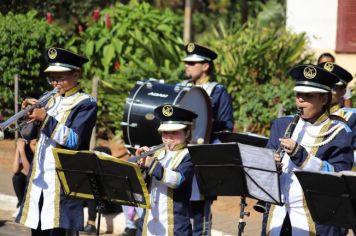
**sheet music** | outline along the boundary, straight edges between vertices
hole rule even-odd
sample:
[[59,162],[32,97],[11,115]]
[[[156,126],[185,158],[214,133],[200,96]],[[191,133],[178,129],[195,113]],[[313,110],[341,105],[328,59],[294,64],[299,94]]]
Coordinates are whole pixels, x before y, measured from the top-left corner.
[[[276,167],[273,150],[239,143],[238,144],[245,172],[247,173],[246,177],[246,181],[248,189],[250,195],[258,199],[268,202],[276,203],[276,201],[281,202],[279,182],[279,177],[277,172],[276,174]],[[264,189],[268,194],[263,191]],[[268,196],[269,193],[272,197]]]

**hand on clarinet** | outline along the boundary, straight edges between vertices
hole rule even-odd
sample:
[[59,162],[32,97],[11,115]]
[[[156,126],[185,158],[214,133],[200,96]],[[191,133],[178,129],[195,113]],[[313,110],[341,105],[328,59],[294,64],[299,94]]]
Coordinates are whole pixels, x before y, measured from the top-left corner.
[[21,109],[25,109],[27,106],[31,105],[34,105],[39,102],[38,101],[38,100],[34,98],[26,98],[22,103],[21,107],[23,108]]
[[296,146],[296,143],[293,139],[289,138],[280,138],[279,140],[281,144],[281,145],[285,151],[288,155],[292,154],[295,150]]
[[[33,112],[28,113],[29,120],[28,123],[31,123],[35,121],[40,121],[40,122],[44,121],[47,115],[47,113],[45,109],[43,108],[36,108],[31,111]],[[26,98],[22,103],[22,109],[26,109],[27,106],[34,105],[39,102],[38,101],[38,100],[34,98]]]

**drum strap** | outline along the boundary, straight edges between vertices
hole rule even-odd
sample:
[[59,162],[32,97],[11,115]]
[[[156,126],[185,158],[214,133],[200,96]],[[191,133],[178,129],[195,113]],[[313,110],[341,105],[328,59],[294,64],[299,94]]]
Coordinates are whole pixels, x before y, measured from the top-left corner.
[[[197,86],[203,88],[207,93],[210,98],[212,93],[212,92],[217,84],[219,83],[215,82],[210,82]],[[194,85],[188,80],[185,80],[181,83],[179,83],[183,86],[187,86],[190,87]]]
[[202,88],[206,91],[209,96],[210,98],[212,93],[212,92],[217,84],[219,83],[215,82],[210,82],[208,83],[203,85]]

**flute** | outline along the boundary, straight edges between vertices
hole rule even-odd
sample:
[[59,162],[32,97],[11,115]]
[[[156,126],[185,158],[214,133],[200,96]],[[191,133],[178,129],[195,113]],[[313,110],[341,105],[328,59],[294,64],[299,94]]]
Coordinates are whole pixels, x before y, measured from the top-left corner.
[[158,150],[165,146],[165,144],[164,143],[154,146],[151,147],[150,150],[142,154],[137,156],[133,156],[128,159],[129,163],[130,162],[136,163],[139,160],[145,157],[149,156],[153,154]]

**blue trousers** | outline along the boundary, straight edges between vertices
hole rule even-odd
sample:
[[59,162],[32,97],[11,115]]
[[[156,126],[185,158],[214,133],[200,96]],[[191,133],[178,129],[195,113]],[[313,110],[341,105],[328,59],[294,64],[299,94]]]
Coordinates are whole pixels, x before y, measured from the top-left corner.
[[195,236],[210,235],[211,230],[212,220],[211,207],[213,200],[203,200],[199,201],[190,201],[190,218],[193,219],[193,234],[191,235]]

